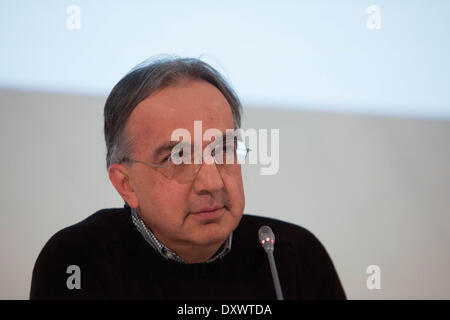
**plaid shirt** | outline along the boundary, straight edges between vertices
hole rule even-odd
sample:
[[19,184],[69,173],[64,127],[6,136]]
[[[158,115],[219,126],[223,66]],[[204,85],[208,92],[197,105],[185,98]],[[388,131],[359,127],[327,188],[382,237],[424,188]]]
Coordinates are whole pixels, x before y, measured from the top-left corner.
[[[133,223],[144,238],[151,246],[165,258],[168,260],[172,260],[183,263],[187,263],[173,251],[160,242],[156,237],[151,231],[144,223],[134,208],[130,208],[131,210]],[[207,261],[205,262],[209,263],[212,262],[225,256],[231,249],[232,238],[233,232],[231,232],[226,241],[219,252]]]

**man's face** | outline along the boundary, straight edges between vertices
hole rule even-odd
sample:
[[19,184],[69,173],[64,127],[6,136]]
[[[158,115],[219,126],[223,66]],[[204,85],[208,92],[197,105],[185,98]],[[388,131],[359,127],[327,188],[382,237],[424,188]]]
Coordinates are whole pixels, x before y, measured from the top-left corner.
[[[203,164],[192,182],[180,183],[175,180],[170,180],[152,167],[137,163],[132,163],[128,170],[129,182],[137,200],[137,205],[129,203],[131,207],[136,207],[142,218],[160,240],[170,247],[171,244],[206,245],[221,242],[236,228],[242,216],[245,204],[241,171],[240,165],[232,165],[232,169],[220,170],[216,164]],[[132,158],[142,161],[160,163],[170,155],[170,149],[155,155],[155,152],[160,146],[170,142],[172,132],[180,127],[189,131],[194,142],[194,120],[201,120],[203,133],[210,128],[219,129],[224,136],[227,129],[234,129],[231,109],[226,99],[217,88],[207,82],[199,80],[189,80],[158,91],[138,104],[130,116],[125,129],[126,134],[134,140]],[[196,214],[205,208],[214,208],[223,207],[212,214]],[[210,141],[200,141],[201,145],[206,146]]]

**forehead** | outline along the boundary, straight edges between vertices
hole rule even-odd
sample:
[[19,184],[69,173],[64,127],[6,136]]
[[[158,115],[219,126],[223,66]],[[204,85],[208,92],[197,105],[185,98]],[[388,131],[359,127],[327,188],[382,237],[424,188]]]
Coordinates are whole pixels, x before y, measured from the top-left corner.
[[179,84],[160,90],[148,97],[138,104],[131,114],[126,125],[126,132],[134,141],[134,145],[135,151],[141,151],[155,148],[162,143],[169,141],[173,131],[180,128],[184,128],[190,132],[193,140],[194,138],[194,121],[202,120],[202,127],[203,133],[206,129],[215,128],[224,133],[226,129],[233,129],[233,119],[231,109],[226,99],[216,87],[206,81],[198,80],[189,80]]

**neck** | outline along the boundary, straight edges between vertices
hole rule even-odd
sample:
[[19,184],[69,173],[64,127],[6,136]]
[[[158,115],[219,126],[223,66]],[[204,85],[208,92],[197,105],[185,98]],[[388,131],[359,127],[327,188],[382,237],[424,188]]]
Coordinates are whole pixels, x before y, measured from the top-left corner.
[[187,263],[189,264],[196,263],[203,263],[207,261],[218,251],[221,246],[225,243],[226,239],[222,241],[206,245],[198,245],[175,243],[171,243],[159,235],[154,233],[158,240],[173,251]]
[[225,241],[220,242],[220,243],[208,246],[204,246],[200,247],[196,246],[181,248],[173,250],[186,262],[189,263],[203,263],[209,260],[219,249],[223,245]]

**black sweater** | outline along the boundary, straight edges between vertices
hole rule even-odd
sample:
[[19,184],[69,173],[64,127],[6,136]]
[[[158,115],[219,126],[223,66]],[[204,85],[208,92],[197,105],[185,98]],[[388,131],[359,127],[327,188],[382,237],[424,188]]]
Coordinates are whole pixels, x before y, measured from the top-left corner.
[[[100,210],[79,223],[57,232],[45,245],[38,257],[33,270],[30,299],[242,299],[276,299],[275,292],[267,256],[258,241],[257,231],[263,225],[270,225],[276,237],[274,254],[283,293],[285,299],[345,299],[346,297],[332,262],[325,249],[316,237],[305,228],[277,220],[244,214],[239,225],[233,234],[231,251],[223,258],[210,263],[186,264],[167,260],[148,244],[132,223],[129,207]],[[66,283],[74,271],[66,272],[69,265],[75,265],[80,267],[81,288],[69,290]]]

